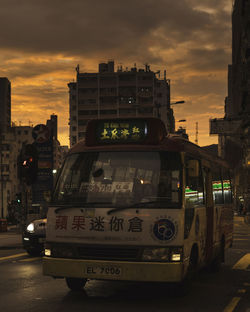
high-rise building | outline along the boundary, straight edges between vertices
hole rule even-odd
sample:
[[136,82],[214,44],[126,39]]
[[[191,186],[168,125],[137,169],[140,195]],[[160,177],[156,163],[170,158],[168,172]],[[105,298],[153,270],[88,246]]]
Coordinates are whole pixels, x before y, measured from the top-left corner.
[[235,190],[237,198],[243,198],[247,210],[250,211],[250,0],[234,0],[232,15],[232,64],[228,66],[228,94],[225,100],[225,118],[213,119],[210,122],[210,134],[219,134],[219,151],[220,155],[231,163],[235,171]]
[[0,129],[1,133],[6,132],[11,125],[11,84],[7,77],[0,77]]
[[166,70],[164,73],[164,78],[160,80],[160,72],[153,72],[147,63],[143,69],[138,69],[135,64],[131,69],[124,69],[119,65],[116,72],[114,69],[114,61],[108,61],[108,63],[100,63],[98,73],[81,73],[78,65],[76,69],[76,82],[70,82],[68,85],[69,89],[70,137],[70,147],[85,137],[86,127],[88,120],[96,118],[137,117],[158,117],[163,120],[169,132],[173,133],[175,126],[173,111],[170,106],[170,81],[166,77]]

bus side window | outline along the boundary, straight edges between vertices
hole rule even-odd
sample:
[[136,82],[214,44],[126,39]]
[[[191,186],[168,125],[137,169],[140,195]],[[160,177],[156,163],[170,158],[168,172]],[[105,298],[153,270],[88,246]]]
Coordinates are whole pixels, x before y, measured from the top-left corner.
[[[187,158],[186,161],[186,179],[185,198],[186,206],[187,208],[196,206],[197,205],[204,205],[204,184],[200,162],[200,161],[189,158]],[[189,167],[191,163],[193,167],[195,163],[196,163],[198,167],[197,170],[197,174],[193,174]]]
[[212,171],[212,175],[213,191],[213,196],[214,204],[219,205],[217,204],[222,204],[224,203],[223,192],[222,182],[221,169],[218,167],[214,167]]
[[223,189],[224,203],[227,204],[232,203],[232,189],[230,175],[229,171],[223,170]]

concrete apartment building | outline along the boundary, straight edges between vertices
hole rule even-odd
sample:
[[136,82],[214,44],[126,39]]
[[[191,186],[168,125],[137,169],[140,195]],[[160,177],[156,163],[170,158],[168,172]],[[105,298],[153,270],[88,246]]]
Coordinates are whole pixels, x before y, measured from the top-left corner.
[[0,77],[0,129],[1,133],[2,133],[8,129],[10,127],[11,123],[11,84],[7,77]]
[[225,100],[225,114],[224,118],[214,119],[210,120],[210,134],[219,134],[219,154],[230,162],[235,169],[235,190],[237,198],[243,200],[246,210],[250,211],[250,0],[234,0],[232,14],[232,63],[228,67],[228,94]]
[[12,126],[2,133],[2,140],[0,145],[1,149],[0,154],[0,164],[1,162],[0,171],[0,201],[1,213],[0,215],[6,217],[8,204],[9,203],[16,198],[16,194],[20,192],[20,183],[18,177],[17,157],[19,154],[23,145],[24,144],[28,144],[32,142],[32,127],[26,126],[15,126],[13,123]]
[[[22,187],[19,179],[18,178],[18,169],[17,158],[20,153],[23,146],[27,144],[31,144],[34,142],[34,138],[32,136],[33,126],[18,126],[13,123],[5,132],[3,132],[1,137],[2,139],[0,146],[1,147],[0,154],[0,217],[6,217],[8,213],[8,204],[15,200],[16,200],[16,195],[22,191]],[[57,169],[61,166],[68,149],[68,147],[60,146],[60,143],[57,139],[57,115],[52,115],[50,119],[46,121],[46,125],[53,131],[53,169]]]
[[158,117],[163,120],[169,132],[173,133],[175,126],[173,111],[170,106],[170,82],[166,77],[166,71],[164,71],[164,78],[160,80],[160,72],[155,72],[151,71],[150,66],[146,64],[144,69],[138,69],[135,64],[131,69],[124,69],[119,65],[116,72],[114,68],[114,61],[109,61],[106,63],[100,63],[98,73],[81,73],[78,65],[76,69],[76,82],[71,82],[68,84],[69,90],[70,124],[70,147],[85,137],[86,127],[88,120],[96,118],[102,118],[131,117],[135,116],[142,117]]

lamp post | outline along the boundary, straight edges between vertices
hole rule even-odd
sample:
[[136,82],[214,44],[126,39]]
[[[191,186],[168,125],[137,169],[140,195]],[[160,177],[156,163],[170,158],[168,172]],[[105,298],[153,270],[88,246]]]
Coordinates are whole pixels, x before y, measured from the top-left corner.
[[183,104],[186,102],[184,100],[180,100],[182,101],[170,102],[170,105]]

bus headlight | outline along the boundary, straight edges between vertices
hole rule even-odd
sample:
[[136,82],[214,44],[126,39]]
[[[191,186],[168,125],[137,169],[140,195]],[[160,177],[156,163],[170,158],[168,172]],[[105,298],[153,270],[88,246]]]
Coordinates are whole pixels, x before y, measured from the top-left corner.
[[27,231],[27,232],[31,233],[35,233],[34,232],[35,227],[33,222],[29,224],[26,229]]
[[145,248],[142,256],[142,260],[147,261],[168,261],[169,259],[169,249],[167,248]]
[[175,247],[171,249],[170,256],[170,261],[174,262],[178,262],[182,261],[182,259],[183,249],[180,247]]

